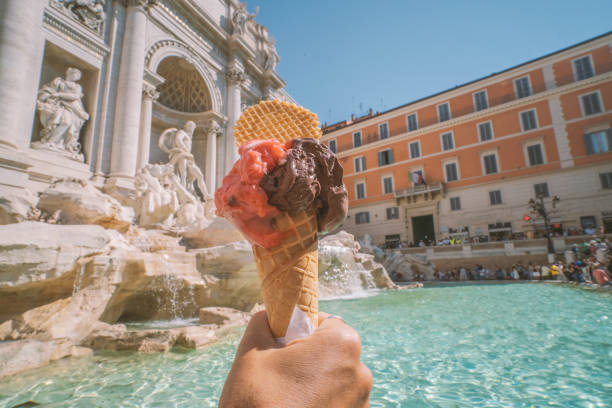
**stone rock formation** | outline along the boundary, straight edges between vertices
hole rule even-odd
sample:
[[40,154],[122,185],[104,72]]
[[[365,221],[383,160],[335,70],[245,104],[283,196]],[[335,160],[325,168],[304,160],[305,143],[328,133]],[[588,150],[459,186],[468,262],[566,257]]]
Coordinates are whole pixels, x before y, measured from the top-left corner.
[[387,274],[383,266],[376,262],[373,255],[357,252],[361,249],[359,243],[355,241],[354,236],[344,231],[340,231],[339,233],[322,238],[319,242],[319,292],[321,298],[343,296],[358,294],[373,289],[392,289],[397,288]]
[[28,190],[21,190],[7,189],[0,187],[0,225],[15,223],[25,221],[29,219],[28,214],[30,213],[31,209],[35,207],[38,201],[38,196]]
[[51,341],[25,340],[4,343],[0,343],[0,377],[11,375],[24,371],[44,366],[53,361],[70,356],[77,357],[88,356],[92,354],[91,350],[83,347],[75,346],[69,341],[65,339],[60,339]]
[[238,241],[207,248],[196,249],[189,251],[196,256],[198,269],[202,275],[209,278],[210,298],[210,306],[218,306],[231,307],[243,310],[248,310],[256,303],[262,301],[258,276],[251,246],[247,241]]
[[61,213],[58,222],[62,224],[92,224],[114,229],[124,231],[132,224],[134,217],[134,212],[131,208],[123,206],[114,198],[101,192],[91,184],[83,180],[65,179],[56,182],[41,193],[38,209],[46,213],[52,214],[60,209]]
[[415,279],[415,274],[420,274],[424,276],[424,280],[434,280],[435,267],[431,262],[427,261],[425,257],[421,255],[416,255],[404,254],[399,251],[391,251],[384,260],[384,265],[389,275],[397,281],[411,281]]

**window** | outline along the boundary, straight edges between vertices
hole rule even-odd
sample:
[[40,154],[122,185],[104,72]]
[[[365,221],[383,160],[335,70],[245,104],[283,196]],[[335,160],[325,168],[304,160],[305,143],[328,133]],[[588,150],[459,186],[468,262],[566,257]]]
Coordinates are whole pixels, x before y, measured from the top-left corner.
[[454,147],[453,134],[452,132],[448,132],[441,135],[442,149],[443,151],[452,150]]
[[443,103],[445,104],[438,105],[438,116],[439,122],[441,122],[446,121],[450,119],[450,111],[449,104],[447,103]]
[[390,208],[386,208],[386,216],[388,220],[395,219],[399,219],[399,208],[397,207],[388,207]]
[[379,125],[379,131],[380,139],[384,139],[388,138],[389,134],[388,131],[388,127],[387,123],[384,123]]
[[542,144],[535,144],[527,146],[528,165],[531,166],[540,165],[544,163],[542,148]]
[[585,56],[573,61],[574,74],[577,81],[585,79],[594,76],[594,72],[592,66],[590,56]]
[[452,211],[460,210],[461,208],[461,206],[460,197],[451,197],[450,200],[450,206]]
[[490,122],[486,122],[478,124],[478,130],[480,141],[482,142],[490,140],[493,138],[491,122],[489,121]]
[[583,115],[584,116],[600,113],[602,112],[601,102],[600,101],[599,92],[593,92],[588,94],[580,96],[580,98],[582,107]]
[[520,114],[522,127],[523,131],[527,131],[530,130],[537,128],[537,123],[536,114],[535,110],[528,110],[530,111],[521,112]]
[[609,173],[605,173],[599,174],[601,183],[603,189],[611,189],[612,187],[612,172],[607,172]]
[[382,166],[391,164],[394,162],[393,157],[393,150],[391,149],[388,149],[378,152],[378,156],[379,166]]
[[445,164],[445,167],[446,181],[449,182],[458,180],[458,178],[457,163],[454,162]]
[[336,140],[334,139],[329,141],[329,148],[333,153],[337,153],[337,149]]
[[362,141],[361,132],[356,132],[354,133],[353,134],[353,147],[359,147],[362,145]]
[[497,191],[493,191],[489,192],[490,200],[490,204],[493,205],[497,205],[502,204],[501,191],[499,190],[495,190]]
[[585,144],[586,146],[587,154],[596,154],[608,152],[612,151],[612,129],[609,129],[600,131],[587,134],[584,135]]
[[516,95],[517,99],[527,97],[531,95],[531,89],[529,79],[529,77],[527,76],[514,80]]
[[411,142],[409,145],[410,154],[410,158],[412,159],[420,157],[420,144],[417,140],[416,142]]
[[355,214],[355,220],[356,224],[360,224],[369,223],[370,221],[369,212],[359,212]]
[[497,159],[495,154],[488,154],[483,156],[483,158],[484,170],[486,175],[491,174],[497,173],[498,172],[497,163]]
[[383,194],[388,194],[392,193],[394,189],[393,186],[393,177],[391,176],[386,176],[388,177],[383,177],[382,181],[383,183]]
[[356,157],[354,160],[355,172],[361,172],[366,170],[366,164],[364,155],[359,157]]
[[407,127],[408,131],[413,131],[418,129],[417,113],[414,113],[407,116]]
[[363,182],[359,182],[355,184],[356,193],[356,197],[357,199],[361,199],[365,198],[366,194],[365,187],[365,183]]
[[475,111],[478,111],[483,110],[488,108],[488,105],[486,91],[482,91],[473,94],[474,102],[474,107]]
[[549,197],[549,195],[548,184],[546,182],[542,183],[534,184],[534,188],[535,196],[538,197],[541,195],[543,197]]

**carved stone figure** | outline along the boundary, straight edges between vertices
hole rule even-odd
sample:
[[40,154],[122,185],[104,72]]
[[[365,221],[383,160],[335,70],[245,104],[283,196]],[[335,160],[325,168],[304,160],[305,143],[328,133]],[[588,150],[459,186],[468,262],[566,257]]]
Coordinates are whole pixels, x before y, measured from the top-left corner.
[[257,5],[255,14],[249,14],[246,10],[246,4],[240,3],[238,8],[234,12],[232,16],[232,34],[236,34],[241,35],[246,33],[246,28],[247,22],[254,19],[258,13],[259,9]]
[[171,227],[174,222],[174,215],[179,208],[178,196],[174,190],[169,188],[168,178],[173,175],[173,170],[171,166],[167,164],[149,164],[139,170],[134,181],[139,205],[137,209],[139,216],[139,225],[144,226],[160,225],[161,226]]
[[59,2],[65,6],[76,18],[92,29],[98,31],[105,20],[105,11],[104,13],[105,0],[59,0]]
[[171,128],[164,131],[160,136],[158,143],[159,148],[169,155],[169,164],[173,166],[182,186],[192,193],[196,194],[194,183],[197,187],[205,200],[211,199],[211,197],[205,184],[203,174],[196,164],[193,156],[191,152],[193,134],[196,126],[193,121],[187,121],[182,129]]
[[84,161],[83,156],[80,151],[79,135],[82,127],[89,118],[89,114],[85,111],[82,101],[83,94],[81,86],[76,81],[81,80],[81,71],[75,68],[67,68],[65,79],[58,77],[42,87],[38,93],[37,106],[40,116],[40,121],[43,127],[40,133],[41,140],[32,144],[33,148],[45,148],[63,153],[74,159]]
[[264,67],[265,71],[273,71],[275,68],[279,61],[279,57],[274,46],[273,45],[271,46],[266,48],[264,52]]
[[[205,227],[214,216],[214,202],[208,191],[204,181],[202,173],[196,164],[191,151],[192,136],[195,129],[195,123],[189,120],[182,129],[171,128],[166,130],[160,135],[158,143],[160,149],[169,154],[169,162],[165,164],[148,164],[137,172],[135,179],[137,210],[139,217],[139,225],[146,227],[161,227],[179,231],[197,230]],[[204,201],[199,198],[196,185]]]

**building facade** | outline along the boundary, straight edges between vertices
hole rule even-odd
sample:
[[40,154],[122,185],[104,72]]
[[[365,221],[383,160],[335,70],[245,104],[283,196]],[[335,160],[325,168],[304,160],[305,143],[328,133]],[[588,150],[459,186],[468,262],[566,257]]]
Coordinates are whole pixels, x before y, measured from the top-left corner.
[[561,199],[549,214],[555,231],[583,230],[591,226],[612,232],[612,33],[608,33],[579,44],[454,88],[381,113],[374,113],[324,127],[323,141],[336,151],[345,170],[345,183],[349,192],[349,216],[343,228],[359,237],[369,233],[378,244],[416,243],[425,239],[481,237],[488,240],[503,239],[518,235],[539,235],[544,221],[535,217],[528,221],[528,200],[542,194],[547,204],[555,195]]
[[263,99],[274,98],[293,101],[284,90],[285,83],[274,70],[279,59],[273,41],[266,28],[255,22],[255,15],[248,12],[245,4],[231,0],[4,0],[0,4],[0,196],[24,190],[39,192],[57,179],[72,178],[91,180],[96,186],[120,194],[133,189],[133,177],[145,164],[167,161],[169,155],[158,142],[163,131],[170,128],[182,129],[189,120],[195,123],[191,147],[195,161],[204,175],[209,191],[213,191],[234,163],[237,153],[231,129],[244,108]]

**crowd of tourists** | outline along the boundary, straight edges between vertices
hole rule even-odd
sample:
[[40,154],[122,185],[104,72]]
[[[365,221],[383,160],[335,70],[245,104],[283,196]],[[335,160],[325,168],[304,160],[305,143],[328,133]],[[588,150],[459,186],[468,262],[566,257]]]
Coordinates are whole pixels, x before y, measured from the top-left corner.
[[[472,268],[467,268],[463,266],[456,267],[446,271],[436,270],[433,275],[433,279],[437,281],[500,280],[528,280],[532,281],[547,280],[573,281],[579,283],[592,283],[600,285],[612,285],[612,245],[606,237],[594,238],[579,244],[573,244],[568,251],[570,256],[566,256],[566,262],[558,261],[551,264],[545,263],[541,264],[532,262],[525,263],[518,262],[509,268],[505,268],[498,265],[486,266],[479,264]],[[428,278],[423,273],[417,272],[413,278],[419,282]]]

